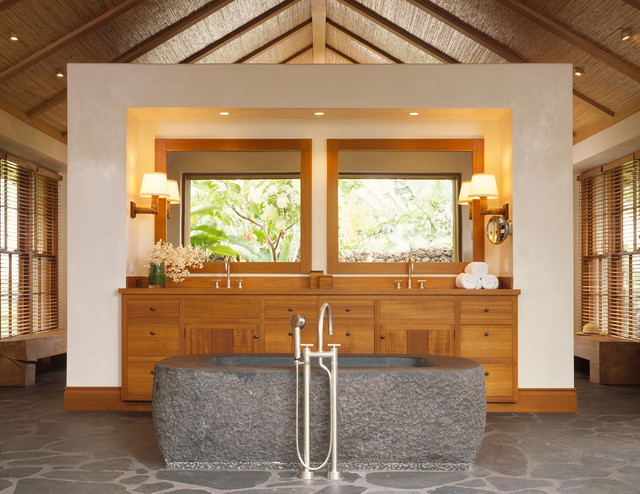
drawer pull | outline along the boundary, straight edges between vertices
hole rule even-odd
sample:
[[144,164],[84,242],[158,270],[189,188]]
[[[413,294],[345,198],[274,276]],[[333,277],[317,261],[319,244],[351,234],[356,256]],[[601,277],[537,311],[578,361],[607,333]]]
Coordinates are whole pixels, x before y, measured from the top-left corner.
[[155,311],[155,307],[151,306],[153,307],[150,307],[150,311],[153,311],[151,312]]
[[346,312],[350,312],[351,309],[348,307],[346,308]]
[[254,339],[258,339],[260,337],[256,334],[254,334],[253,337]]
[[484,312],[489,312],[489,308],[485,307],[487,308],[484,308]]
[[293,332],[289,332],[288,335],[291,336],[293,335]]
[[381,335],[381,339],[385,339],[385,335]]
[[350,336],[351,333],[350,332],[346,332],[346,336]]
[[289,312],[292,312],[293,310],[292,306],[291,308],[290,306],[288,309]]
[[489,376],[489,372],[487,371],[485,371],[485,376]]
[[151,330],[153,331],[150,331],[150,335],[155,335],[156,334],[155,331]]
[[485,332],[484,335],[485,336],[489,336],[489,332]]
[[154,375],[156,373],[154,372],[156,371],[152,370],[151,369],[150,374]]

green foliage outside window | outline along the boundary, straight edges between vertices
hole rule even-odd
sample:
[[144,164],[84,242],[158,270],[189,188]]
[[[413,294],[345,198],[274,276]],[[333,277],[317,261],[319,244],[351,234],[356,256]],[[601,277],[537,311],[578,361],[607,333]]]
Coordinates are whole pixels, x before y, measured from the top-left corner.
[[230,256],[240,261],[267,262],[295,262],[299,260],[300,238],[300,180],[283,178],[252,178],[248,179],[191,179],[191,244],[199,246],[207,250],[211,260],[218,260],[225,256]]
[[432,246],[443,247],[453,247],[454,231],[454,192],[455,180],[448,179],[348,178],[339,178],[339,246],[340,258],[345,258],[350,251],[385,252],[408,252],[412,249],[428,248]]

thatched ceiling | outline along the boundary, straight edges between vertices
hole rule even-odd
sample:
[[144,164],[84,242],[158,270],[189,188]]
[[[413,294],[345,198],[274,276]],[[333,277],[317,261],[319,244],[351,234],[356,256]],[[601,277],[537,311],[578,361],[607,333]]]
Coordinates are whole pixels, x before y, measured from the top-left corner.
[[[640,0],[221,0],[0,0],[0,108],[61,140],[66,139],[66,80],[55,76],[56,69],[64,69],[67,63],[293,63],[360,64],[397,63],[427,64],[450,63],[569,63],[584,70],[584,75],[574,78],[574,141],[579,141],[640,110]],[[621,40],[621,28],[631,31],[630,39]],[[9,41],[10,33],[18,33],[19,41]]]

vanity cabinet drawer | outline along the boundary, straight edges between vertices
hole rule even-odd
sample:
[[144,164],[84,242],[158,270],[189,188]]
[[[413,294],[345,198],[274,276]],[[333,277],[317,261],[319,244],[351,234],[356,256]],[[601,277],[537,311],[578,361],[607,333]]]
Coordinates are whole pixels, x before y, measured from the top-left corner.
[[255,297],[238,295],[230,296],[203,297],[185,298],[184,303],[185,319],[189,321],[209,321],[214,322],[224,320],[257,320],[259,317],[259,299]]
[[128,318],[136,319],[157,320],[164,319],[177,321],[179,317],[180,303],[178,299],[171,299],[157,298],[153,299],[142,299],[128,300],[126,307]]
[[179,355],[180,351],[180,330],[178,324],[162,323],[129,323],[127,327],[127,345],[128,355],[134,357],[167,357]]
[[153,374],[154,365],[162,358],[149,358],[147,359],[129,359],[127,363],[127,371],[124,389],[123,390],[123,399],[128,400],[151,400],[152,396]]
[[[263,349],[264,353],[283,353],[293,355],[293,330],[286,321],[278,323],[272,322],[264,324],[263,331],[263,336],[264,344]],[[308,325],[302,329],[300,335],[302,344],[313,344],[312,350],[317,350],[317,329],[315,325]]]
[[297,314],[303,315],[308,321],[316,318],[317,312],[317,302],[316,297],[281,297],[277,298],[269,298],[264,301],[264,315],[265,319],[278,319],[289,320],[292,315]]
[[513,360],[513,333],[511,325],[497,325],[485,324],[483,325],[461,325],[460,329],[461,333],[460,338],[460,356],[464,358],[469,358],[482,363],[498,362],[509,363]]
[[506,364],[482,364],[485,377],[486,395],[492,398],[496,401],[513,401],[514,394],[513,385],[513,366]]
[[455,303],[452,298],[436,297],[410,297],[402,298],[398,297],[393,299],[384,299],[379,301],[379,317],[381,321],[390,323],[407,320],[418,320],[422,322],[438,323],[443,324],[451,324],[455,323]]
[[461,322],[471,322],[475,323],[485,321],[498,321],[509,322],[513,320],[514,314],[513,299],[506,297],[492,297],[465,297],[461,300],[460,305],[461,312],[460,316]]
[[327,302],[331,309],[333,319],[374,319],[374,300],[342,299],[331,299],[327,298],[320,301],[322,303]]
[[324,334],[324,350],[330,350],[329,344],[338,344],[342,345],[338,349],[339,355],[344,354],[373,354],[375,345],[374,327],[374,323],[351,323],[347,321],[340,320],[334,321],[333,328],[333,335]]

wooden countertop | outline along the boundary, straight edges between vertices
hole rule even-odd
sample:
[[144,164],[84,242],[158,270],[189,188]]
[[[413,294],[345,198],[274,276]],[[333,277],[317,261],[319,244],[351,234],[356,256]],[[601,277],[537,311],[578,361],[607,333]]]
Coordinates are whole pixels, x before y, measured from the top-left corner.
[[156,296],[179,295],[293,295],[322,296],[430,296],[444,295],[449,296],[453,295],[460,296],[509,296],[520,295],[520,289],[471,290],[461,289],[366,289],[359,290],[349,289],[318,288],[298,289],[253,289],[221,288],[119,288],[118,293],[124,295],[145,295]]

